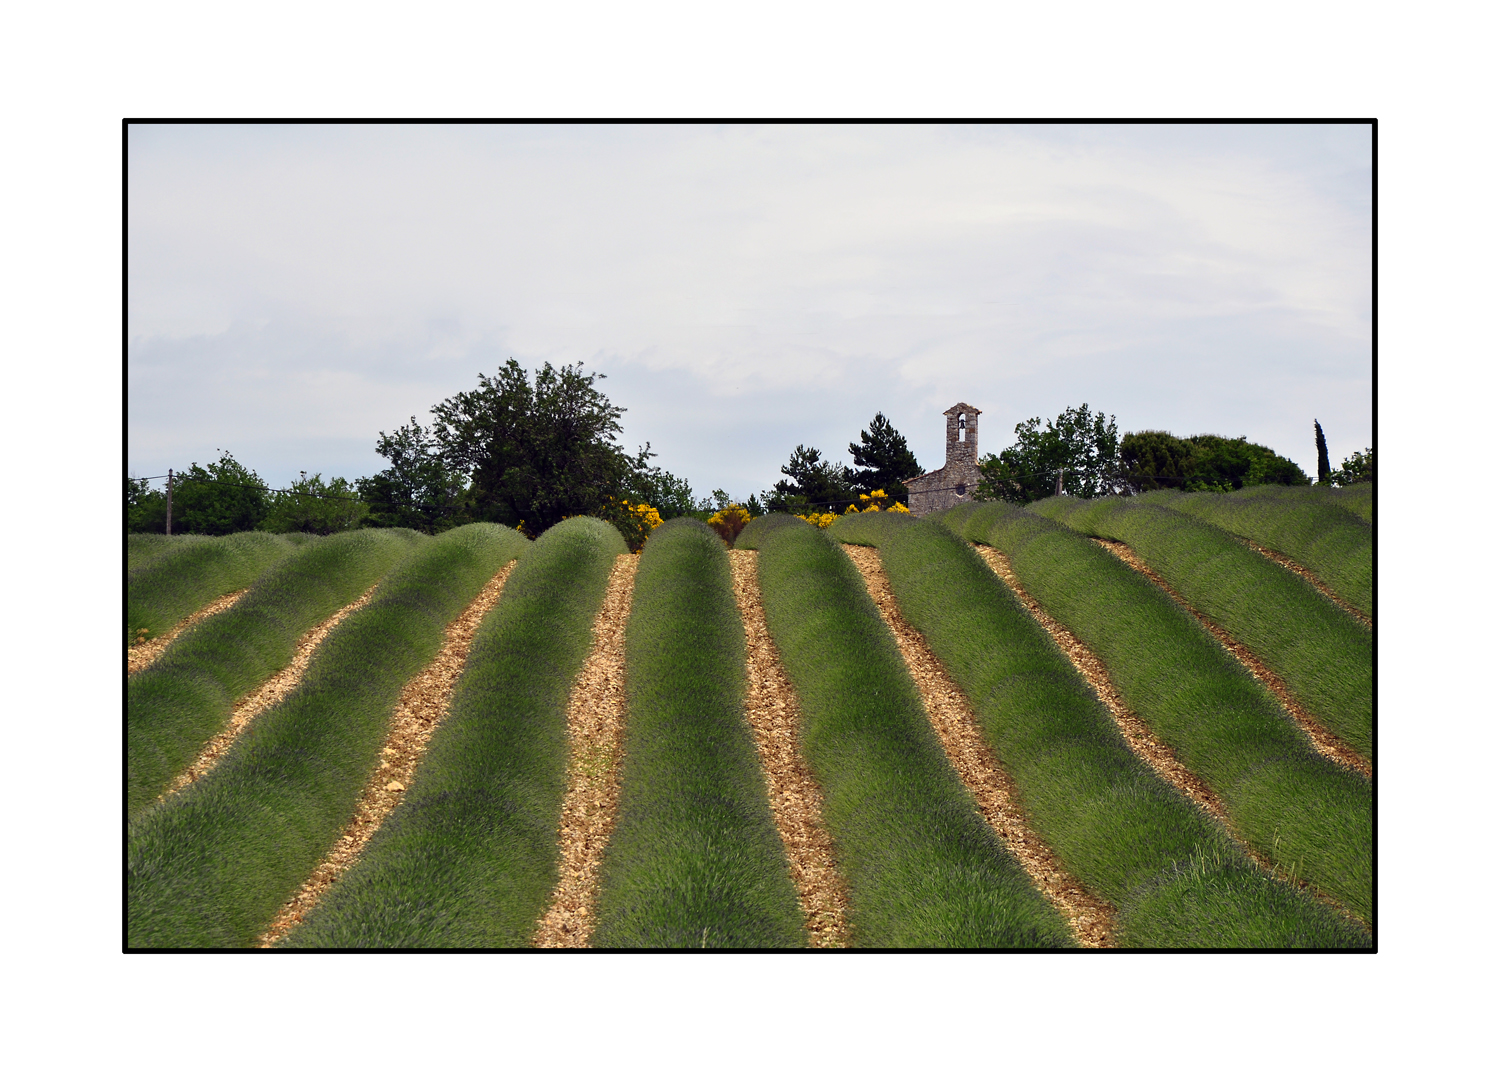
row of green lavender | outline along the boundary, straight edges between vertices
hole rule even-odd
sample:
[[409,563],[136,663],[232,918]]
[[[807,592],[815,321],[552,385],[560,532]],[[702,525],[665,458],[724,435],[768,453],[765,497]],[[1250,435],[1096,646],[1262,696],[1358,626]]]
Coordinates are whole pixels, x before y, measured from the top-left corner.
[[885,514],[843,517],[830,531],[837,540],[876,546],[903,615],[918,629],[972,705],[989,746],[1014,783],[1031,824],[1073,875],[1117,908],[1116,943],[1121,947],[1208,948],[1368,947],[1370,939],[1360,926],[1299,890],[1260,871],[1220,825],[1162,779],[1132,752],[1100,700],[1045,630],[961,537],[938,523]]
[[1140,496],[1141,503],[1156,503],[1193,516],[1285,556],[1311,572],[1335,594],[1370,618],[1374,613],[1374,533],[1370,521],[1312,488],[1259,487],[1229,493],[1161,491]]
[[160,636],[214,599],[249,586],[263,571],[297,550],[297,545],[284,537],[261,532],[244,532],[221,537],[190,536],[157,538],[163,542],[148,545],[132,544],[127,547],[125,631],[127,642]]
[[[294,692],[254,721],[210,774],[134,817],[128,825],[126,879],[127,943],[131,948],[247,947],[337,841],[375,767],[400,690],[440,650],[446,625],[465,608],[497,571],[527,544],[514,530],[481,523],[409,544],[400,537],[368,538],[385,558],[391,544],[408,546],[406,556],[382,581],[368,605],[344,619],[322,643]],[[331,540],[309,548],[308,555],[327,550]],[[353,532],[351,542],[370,535]]]
[[592,627],[617,556],[628,548],[612,525],[582,516],[563,521],[541,534],[512,571],[499,602],[479,626],[446,719],[434,736],[402,802],[375,833],[359,861],[281,945],[290,948],[514,948],[528,945],[558,879],[558,822],[567,785],[568,746],[567,711],[570,688],[589,651]]
[[973,797],[947,759],[897,645],[868,594],[859,571],[828,534],[791,516],[777,515],[754,521],[741,535],[736,546],[759,549],[758,574],[768,626],[802,707],[802,752],[823,794],[823,815],[851,894],[847,919],[857,946],[931,948],[1064,948],[1077,946],[1071,931],[981,815]]
[[1098,655],[1125,702],[1221,800],[1238,837],[1286,872],[1332,895],[1370,925],[1374,919],[1372,786],[1365,778],[1322,757],[1276,699],[1184,609],[1151,581],[1090,540],[1040,514],[990,502],[947,513],[944,521],[966,538],[1005,552],[1022,587]]
[[[336,535],[296,548],[265,571],[235,605],[180,635],[155,664],[128,680],[126,707],[126,811],[134,815],[150,805],[226,725],[234,703],[291,661],[299,636],[360,596],[404,556],[429,540],[417,533],[402,529],[361,531]],[[174,564],[173,568],[191,581],[200,563]],[[211,565],[203,576],[216,576]]]
[[1030,511],[1060,522],[1077,532],[1126,543],[1195,609],[1247,647],[1285,682],[1288,688],[1319,722],[1374,762],[1374,644],[1372,631],[1340,609],[1306,580],[1245,546],[1221,529],[1165,506],[1124,498],[1083,500],[1061,497],[1034,503]]

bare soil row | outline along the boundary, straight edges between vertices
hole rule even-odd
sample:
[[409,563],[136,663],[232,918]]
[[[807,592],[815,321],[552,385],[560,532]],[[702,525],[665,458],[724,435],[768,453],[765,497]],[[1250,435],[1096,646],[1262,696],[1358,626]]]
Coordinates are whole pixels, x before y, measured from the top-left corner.
[[[537,947],[585,948],[593,932],[601,862],[616,820],[626,712],[624,642],[637,556],[620,556],[594,626],[591,652],[574,684],[569,703],[570,768],[568,789],[558,829],[560,878],[547,912],[540,919],[534,943]],[[791,875],[799,895],[810,944],[815,947],[847,947],[847,887],[838,872],[831,841],[820,817],[821,794],[796,749],[800,716],[795,693],[780,665],[766,625],[755,577],[755,552],[730,552],[737,601],[747,634],[747,717],[759,751],[773,816],[787,853]]]
[[229,609],[250,590],[245,588],[222,596],[191,615],[163,635],[138,643],[127,645],[127,671],[129,676],[133,676],[156,662],[166,650],[181,634],[204,620]]
[[212,769],[253,720],[283,700],[299,683],[318,645],[345,618],[368,603],[377,587],[372,585],[363,595],[305,633],[298,641],[291,662],[235,704],[225,728],[212,738],[194,762],[172,782],[159,798],[158,803],[200,779]]
[[617,818],[626,705],[625,692],[625,637],[639,555],[618,555],[607,585],[604,601],[592,627],[592,647],[570,691],[567,718],[570,752],[568,782],[559,824],[559,879],[548,908],[539,921],[533,944],[540,948],[586,948],[594,928],[601,860]]
[[924,702],[929,719],[951,763],[979,804],[981,815],[1023,867],[1038,889],[1068,921],[1081,945],[1101,949],[1113,945],[1114,906],[1093,894],[1064,868],[1060,860],[1030,825],[1013,783],[988,746],[972,708],[920,634],[901,614],[876,549],[846,543],[843,549],[863,575],[868,591],[893,635]]
[[[500,599],[506,581],[516,562],[510,562],[500,569],[462,613],[446,627],[443,646],[431,662],[406,683],[393,714],[390,731],[381,750],[381,763],[367,784],[339,842],[294,895],[283,905],[259,940],[260,947],[271,947],[308,915],[325,892],[356,863],[367,842],[402,800],[430,739],[447,714],[454,689],[466,663],[472,639],[484,617]],[[343,617],[368,600],[374,588],[334,617]]]
[[[980,543],[975,549],[1052,638],[1101,699],[1131,750],[1165,780],[1214,818],[1248,858],[1268,874],[1304,890],[1355,921],[1362,921],[1339,901],[1305,882],[1294,878],[1259,853],[1237,833],[1221,801],[1202,779],[1177,760],[1171,748],[1158,739],[1142,719],[1127,707],[1102,662],[1085,644],[1054,618],[1023,588],[1004,553]],[[1107,548],[1122,547],[1130,556],[1129,563],[1165,589],[1179,604],[1199,618],[1237,658],[1242,658],[1236,648],[1248,655],[1248,651],[1239,646],[1195,611],[1130,551],[1127,545],[1095,539]],[[1344,745],[1343,750],[1362,762],[1355,752]]]
[[1266,687],[1306,734],[1317,751],[1327,758],[1368,778],[1373,776],[1372,764],[1363,755],[1320,723],[1289,689],[1283,680],[1246,647],[1190,604],[1124,542],[1095,538],[1094,541],[1150,580],[1169,595],[1176,603],[1195,617],[1205,629],[1259,681]]
[[1071,631],[1051,617],[1021,585],[1004,553],[984,545],[975,548],[991,568],[1008,586],[1035,620],[1046,630],[1104,704],[1131,750],[1162,778],[1227,827],[1228,817],[1219,799],[1203,781],[1177,760],[1171,748],[1156,737],[1142,719],[1126,706],[1119,692],[1113,684],[1103,663]]
[[[592,649],[574,684],[568,706],[570,754],[567,792],[558,827],[560,878],[548,909],[538,922],[533,945],[551,948],[587,948],[593,929],[600,863],[616,822],[626,706],[624,641],[638,556],[620,555],[594,623]],[[755,737],[775,823],[785,848],[812,947],[848,947],[849,893],[821,815],[822,795],[799,750],[801,717],[796,694],[781,665],[761,607],[755,551],[730,551],[734,589],[746,635],[747,719]],[[1115,910],[1072,877],[1031,827],[1012,783],[988,746],[970,705],[922,638],[900,613],[875,549],[844,545],[898,645],[950,762],[973,794],[982,816],[1088,948],[1112,947]],[[434,730],[442,723],[479,623],[499,599],[513,562],[495,576],[458,619],[447,627],[443,650],[405,687],[377,768],[340,842],[276,916],[259,941],[264,948],[274,944],[311,911],[325,892],[357,861],[367,842],[403,798]],[[1125,706],[1101,662],[1021,588],[1004,554],[981,545],[978,551],[1094,688],[1133,751],[1166,780],[1217,819],[1231,835],[1227,815],[1215,795]],[[180,790],[210,770],[251,721],[294,690],[318,645],[342,619],[368,602],[373,589],[302,636],[291,664],[237,704],[229,723],[167,792]],[[1265,665],[1189,605],[1123,543],[1096,541],[1152,580],[1189,611],[1277,697],[1324,755],[1369,777],[1370,763],[1316,722]],[[185,629],[233,605],[244,591],[222,597],[156,640],[130,648],[130,673],[148,667]]]
[[1293,560],[1273,550],[1262,546],[1242,537],[1236,537],[1243,543],[1263,556],[1303,578],[1315,587],[1318,591],[1342,610],[1367,628],[1373,628],[1373,622],[1370,617],[1341,598],[1317,576]]
[[746,635],[747,677],[746,715],[755,737],[775,824],[784,845],[804,916],[804,925],[812,948],[848,947],[848,887],[839,870],[832,840],[822,820],[822,793],[798,750],[801,714],[796,692],[782,666],[765,618],[757,576],[758,551],[729,551],[736,598]]

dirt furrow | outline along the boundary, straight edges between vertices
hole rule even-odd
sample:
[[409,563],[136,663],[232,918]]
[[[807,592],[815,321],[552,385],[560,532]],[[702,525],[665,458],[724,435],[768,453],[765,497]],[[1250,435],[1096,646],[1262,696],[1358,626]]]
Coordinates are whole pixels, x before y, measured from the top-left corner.
[[235,703],[227,724],[205,747],[193,764],[177,777],[158,799],[158,803],[196,781],[212,769],[252,720],[284,699],[299,683],[315,650],[329,632],[348,615],[367,604],[375,589],[374,585],[358,599],[344,607],[302,635],[297,642],[292,661],[255,690]]
[[130,677],[156,662],[171,643],[185,631],[198,623],[231,607],[248,592],[247,588],[224,595],[188,617],[164,635],[139,643],[132,643],[127,646],[127,670]]
[[1005,582],[1031,615],[1047,632],[1097,694],[1134,753],[1143,760],[1161,777],[1228,828],[1228,817],[1221,802],[1206,784],[1177,760],[1171,748],[1157,738],[1143,720],[1127,707],[1111,681],[1104,665],[1071,631],[1051,617],[1021,585],[1004,553],[985,545],[976,545],[976,550],[996,574]]
[[[393,714],[389,733],[381,752],[381,762],[365,788],[343,836],[290,900],[282,906],[258,941],[260,947],[271,947],[307,916],[330,887],[356,863],[366,844],[389,814],[400,804],[431,737],[446,715],[454,689],[466,662],[472,639],[484,617],[498,602],[515,561],[508,562],[485,586],[463,613],[446,627],[443,646],[435,658],[406,684]],[[357,604],[343,610],[342,615],[369,600],[370,591]]]
[[1373,777],[1372,765],[1360,753],[1322,725],[1294,696],[1281,678],[1257,658],[1253,652],[1199,612],[1123,542],[1095,538],[1095,542],[1150,579],[1200,622],[1228,652],[1271,692],[1307,735],[1315,748],[1321,755],[1368,778]]
[[1215,819],[1247,857],[1266,873],[1309,892],[1325,903],[1356,921],[1361,921],[1338,901],[1303,881],[1296,879],[1246,844],[1236,832],[1221,801],[1198,776],[1177,760],[1171,748],[1157,738],[1144,721],[1128,707],[1110,679],[1105,665],[1071,631],[1051,617],[1021,585],[1006,555],[995,548],[977,544],[976,549],[993,570],[1010,588],[1026,609],[1050,635],[1096,693],[1132,751],[1160,776]]
[[1243,537],[1235,537],[1242,543],[1268,559],[1295,573],[1310,583],[1328,599],[1367,628],[1373,629],[1373,622],[1365,613],[1345,601],[1311,572],[1289,558],[1275,551],[1257,544]]
[[865,578],[867,589],[893,633],[925,703],[931,721],[949,759],[979,803],[982,815],[1020,862],[1038,888],[1067,919],[1080,943],[1087,948],[1111,948],[1115,913],[1112,904],[1092,894],[1068,872],[1040,836],[1031,828],[1012,780],[1005,773],[989,747],[967,699],[926,644],[920,633],[904,619],[895,601],[877,552],[870,548],[844,544],[844,549]]
[[605,597],[592,629],[592,648],[572,687],[568,707],[570,755],[567,788],[559,825],[559,880],[532,939],[537,948],[586,948],[593,929],[600,863],[617,817],[620,787],[619,766],[622,754],[625,719],[625,635],[639,555],[618,555],[609,579]]
[[832,841],[822,821],[822,794],[799,751],[801,715],[795,690],[782,667],[766,623],[757,577],[757,551],[730,551],[730,557],[736,600],[746,632],[746,717],[755,738],[775,823],[787,854],[792,880],[797,890],[810,947],[835,948],[848,947],[848,887],[838,869]]

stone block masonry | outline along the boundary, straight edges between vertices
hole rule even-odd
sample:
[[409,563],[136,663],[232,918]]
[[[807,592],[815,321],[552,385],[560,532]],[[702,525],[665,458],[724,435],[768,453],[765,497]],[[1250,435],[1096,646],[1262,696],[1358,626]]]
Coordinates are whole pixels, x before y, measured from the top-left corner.
[[960,401],[944,412],[946,419],[946,461],[943,467],[903,481],[909,493],[908,506],[913,516],[920,517],[945,511],[960,503],[974,500],[974,491],[980,480],[977,449],[978,409]]

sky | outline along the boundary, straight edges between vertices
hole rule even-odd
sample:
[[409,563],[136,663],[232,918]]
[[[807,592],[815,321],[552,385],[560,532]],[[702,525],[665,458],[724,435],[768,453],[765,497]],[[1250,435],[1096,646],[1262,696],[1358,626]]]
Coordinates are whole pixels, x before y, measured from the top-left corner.
[[581,362],[623,414],[621,442],[630,451],[649,441],[658,465],[690,481],[700,497],[719,487],[738,499],[772,486],[797,443],[839,460],[879,410],[904,434],[924,470],[942,466],[944,409],[961,400],[978,408],[981,454],[1013,444],[1016,423],[1085,403],[1116,418],[1119,429],[1247,436],[1316,473],[1313,419],[1323,423],[1333,464],[1372,443],[1372,142],[1368,125],[1232,125],[722,126],[131,125],[127,145],[127,471],[147,477],[230,453],[276,486],[304,471],[352,478],[385,468],[375,440],[515,358],[526,369]]

